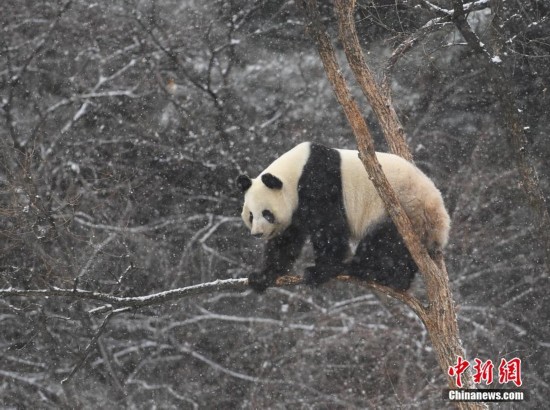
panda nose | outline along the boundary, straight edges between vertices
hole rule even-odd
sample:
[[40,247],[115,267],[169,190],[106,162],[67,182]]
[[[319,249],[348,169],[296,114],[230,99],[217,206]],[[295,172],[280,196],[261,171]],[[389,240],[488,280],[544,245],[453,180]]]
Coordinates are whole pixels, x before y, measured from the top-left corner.
[[254,236],[256,238],[260,238],[264,235],[261,233],[255,233],[251,235]]

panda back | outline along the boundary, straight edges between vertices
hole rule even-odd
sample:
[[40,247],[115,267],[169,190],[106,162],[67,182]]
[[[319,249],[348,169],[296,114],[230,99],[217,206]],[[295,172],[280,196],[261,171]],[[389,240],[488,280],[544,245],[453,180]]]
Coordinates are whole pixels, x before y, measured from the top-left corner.
[[[423,241],[430,249],[444,247],[447,241],[450,221],[440,193],[431,180],[414,165],[397,155],[377,152],[376,155],[389,182],[395,191],[415,229],[420,235]],[[352,239],[357,241],[363,238],[374,227],[389,217],[385,210],[384,205],[355,150],[338,150],[341,157],[341,167],[345,209]]]
[[345,150],[339,149],[341,160],[342,186],[343,190],[344,204],[352,241],[358,241],[366,235],[369,227],[373,227],[383,220],[386,214],[382,201],[375,189],[363,165],[358,156],[358,152],[354,150]]

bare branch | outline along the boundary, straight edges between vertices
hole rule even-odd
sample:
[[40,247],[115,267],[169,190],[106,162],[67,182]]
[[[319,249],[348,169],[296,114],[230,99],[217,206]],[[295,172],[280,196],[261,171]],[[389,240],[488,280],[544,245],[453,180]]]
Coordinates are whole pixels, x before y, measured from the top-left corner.
[[[94,314],[112,311],[119,313],[127,310],[162,304],[181,299],[185,297],[216,292],[240,292],[249,290],[247,278],[237,278],[214,281],[142,296],[132,297],[120,297],[109,294],[78,289],[66,289],[58,288],[31,290],[15,289],[0,289],[0,297],[37,297],[41,298],[52,297],[63,297],[77,299],[83,299],[107,304],[93,309],[88,312]],[[374,282],[365,281],[346,275],[341,275],[336,278],[341,281],[357,284],[377,291],[399,300],[406,304],[422,318],[426,309],[419,300],[405,292],[401,292]],[[275,287],[285,287],[304,284],[302,276],[286,275],[278,278]]]
[[[22,150],[23,146],[18,139],[18,134],[12,112],[12,106],[14,98],[14,91],[21,83],[21,79],[29,67],[31,63],[42,50],[47,43],[52,37],[63,15],[68,11],[72,4],[72,0],[69,0],[60,8],[55,18],[50,24],[47,31],[34,49],[19,68],[14,68],[11,64],[10,51],[5,43],[4,48],[7,57],[9,74],[10,76],[8,96],[2,105],[6,115],[6,124],[13,142],[14,149]],[[4,43],[3,40],[0,44]]]
[[[452,25],[455,15],[453,11],[448,9],[444,9],[428,1],[422,0],[419,5],[435,13],[437,17],[430,20],[404,40],[399,46],[395,48],[385,67],[384,71],[383,88],[389,89],[391,77],[391,72],[398,61],[420,41],[430,34]],[[490,6],[490,0],[479,0],[463,4],[462,14],[485,9]]]
[[[456,26],[472,50],[476,53],[485,57],[482,60],[490,73],[490,77],[495,86],[497,97],[501,103],[503,108],[508,140],[512,151],[521,180],[521,185],[530,206],[536,213],[539,222],[537,226],[543,243],[545,270],[550,273],[550,215],[544,193],[540,185],[538,174],[529,157],[527,149],[529,145],[515,99],[514,93],[510,91],[510,86],[513,82],[509,79],[509,73],[503,69],[503,62],[499,56],[500,50],[503,46],[503,39],[493,30],[493,47],[490,51],[480,40],[467,21],[465,14],[469,9],[462,5],[461,0],[453,0],[454,14],[453,20]],[[493,25],[500,19],[496,10]]]
[[91,340],[85,350],[82,357],[78,363],[74,367],[71,371],[68,376],[62,379],[61,383],[64,384],[71,380],[73,376],[83,365],[92,349],[96,344],[99,338],[104,331],[106,326],[113,315],[120,312],[112,311],[108,313]]
[[50,289],[26,290],[9,288],[0,290],[0,297],[64,297],[89,300],[108,304],[108,308],[93,309],[90,313],[97,313],[115,309],[116,308],[137,308],[164,303],[170,301],[179,299],[188,296],[212,292],[223,291],[242,291],[247,289],[247,279],[228,279],[226,280],[220,280],[167,291],[144,296],[134,297],[119,297],[104,293],[91,291],[80,289],[66,289],[54,287]]
[[453,0],[453,7],[452,20],[455,24],[455,25],[466,41],[474,51],[478,53],[483,54],[488,58],[494,61],[489,51],[483,42],[482,43],[476,34],[475,34],[467,20],[467,12],[463,5],[461,0]]
[[384,69],[383,87],[389,90],[391,79],[391,72],[401,57],[402,57],[409,51],[421,40],[430,34],[452,24],[449,17],[445,16],[446,17],[437,17],[430,20],[407,38],[396,48],[395,48]]

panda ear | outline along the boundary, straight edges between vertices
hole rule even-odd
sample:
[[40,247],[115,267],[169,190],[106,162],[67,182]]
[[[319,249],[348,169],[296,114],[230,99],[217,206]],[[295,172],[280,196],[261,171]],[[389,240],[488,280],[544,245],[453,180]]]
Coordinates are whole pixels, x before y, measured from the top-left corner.
[[262,182],[269,188],[278,190],[282,188],[283,184],[283,183],[280,179],[269,173],[268,173],[261,175]]
[[244,175],[239,175],[236,181],[237,185],[241,190],[242,192],[246,192],[250,187],[252,185],[252,181],[251,180],[248,176],[243,174]]

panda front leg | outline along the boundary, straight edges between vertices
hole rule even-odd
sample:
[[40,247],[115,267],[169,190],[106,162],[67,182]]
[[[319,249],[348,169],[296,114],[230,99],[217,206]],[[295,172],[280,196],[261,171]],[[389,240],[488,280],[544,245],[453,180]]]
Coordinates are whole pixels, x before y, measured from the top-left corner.
[[304,274],[304,279],[305,283],[311,286],[318,286],[339,275],[345,272],[344,260],[348,256],[349,250],[349,236],[344,226],[340,226],[329,225],[312,234],[311,239],[315,254],[315,266],[307,267]]
[[251,273],[248,277],[248,285],[257,292],[263,292],[269,287],[275,284],[277,278],[289,273],[294,263],[299,256],[305,241],[306,236],[304,232],[290,225],[283,233],[267,242],[265,250],[263,267],[261,271]]

